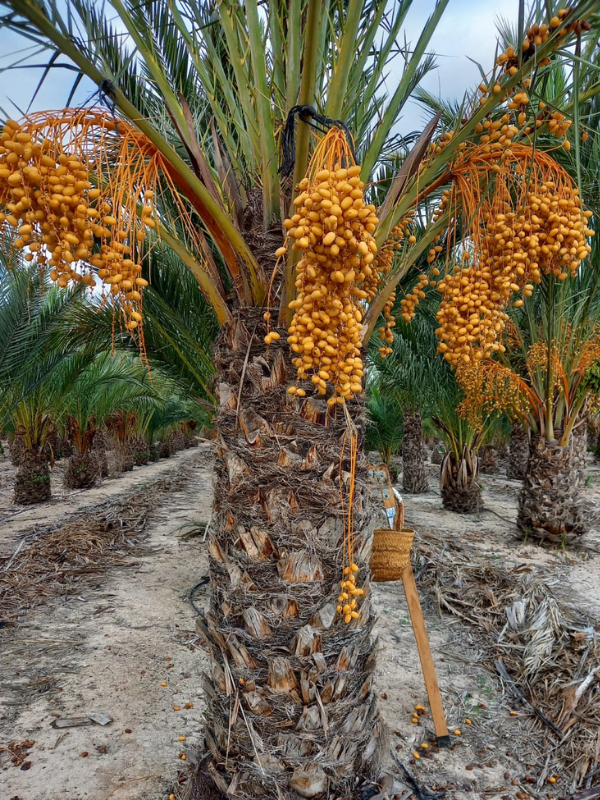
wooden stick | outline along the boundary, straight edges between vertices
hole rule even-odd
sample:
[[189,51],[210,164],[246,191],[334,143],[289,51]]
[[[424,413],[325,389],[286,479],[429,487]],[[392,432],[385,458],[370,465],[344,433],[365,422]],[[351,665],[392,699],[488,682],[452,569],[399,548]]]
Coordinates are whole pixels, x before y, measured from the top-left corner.
[[450,746],[450,740],[435,668],[416,585],[410,563],[405,569],[402,575],[402,581],[413,628],[432,715],[435,731],[439,746]]

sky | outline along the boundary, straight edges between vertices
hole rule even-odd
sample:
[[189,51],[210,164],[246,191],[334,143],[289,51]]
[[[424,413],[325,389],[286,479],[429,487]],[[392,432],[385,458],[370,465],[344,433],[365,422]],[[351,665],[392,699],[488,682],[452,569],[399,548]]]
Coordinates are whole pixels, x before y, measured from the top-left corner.
[[[429,92],[447,99],[461,99],[465,91],[474,88],[480,81],[479,69],[468,58],[481,62],[486,72],[492,67],[497,37],[496,24],[500,16],[515,23],[518,12],[518,0],[450,0],[428,50],[437,54],[438,68],[424,78],[421,85]],[[25,113],[42,74],[43,69],[20,69],[0,73],[0,116],[21,116],[15,105]],[[66,70],[56,70],[47,79],[31,106],[31,111],[64,108],[76,73]],[[48,60],[47,54],[33,55],[30,42],[7,30],[0,28],[0,68],[23,58],[28,58],[29,63],[42,64]],[[408,43],[415,43],[426,21],[434,9],[435,0],[414,0],[406,21],[404,32]],[[422,129],[428,117],[417,103],[411,101],[398,125],[399,133]],[[85,103],[96,88],[86,79],[80,86],[72,102],[76,105]],[[402,65],[400,61],[397,69],[391,68],[387,83],[388,91],[393,92]],[[0,10],[6,10],[0,1]]]

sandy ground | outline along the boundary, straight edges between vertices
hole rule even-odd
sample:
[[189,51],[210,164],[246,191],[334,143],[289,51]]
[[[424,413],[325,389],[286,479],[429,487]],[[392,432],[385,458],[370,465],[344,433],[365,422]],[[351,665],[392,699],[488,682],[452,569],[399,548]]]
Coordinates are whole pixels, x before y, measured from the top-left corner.
[[[0,800],[167,800],[182,765],[180,752],[192,754],[202,735],[200,676],[205,662],[194,633],[194,613],[187,593],[207,572],[206,547],[201,537],[186,538],[183,525],[208,521],[212,497],[210,445],[203,445],[80,493],[60,494],[49,504],[23,511],[10,505],[12,467],[4,460],[0,465],[0,556],[8,556],[18,547],[19,537],[38,526],[56,525],[87,508],[173,474],[189,475],[181,490],[171,494],[151,516],[143,553],[131,567],[111,570],[100,588],[49,604],[25,616],[21,627],[0,630],[0,745],[33,739],[27,758],[31,765],[23,771],[0,752]],[[374,594],[380,619],[378,626],[380,708],[390,730],[391,748],[423,786],[444,790],[450,800],[466,798],[567,797],[564,781],[538,787],[532,784],[540,772],[529,743],[528,720],[511,716],[495,677],[484,668],[477,632],[454,617],[440,616],[431,599],[424,598],[425,615],[450,729],[462,732],[452,736],[453,750],[422,749],[434,736],[429,712],[412,725],[411,717],[415,704],[428,704],[409,617],[400,583],[374,585]],[[600,607],[600,534],[593,528],[584,550],[570,551],[545,550],[516,540],[513,532],[518,484],[498,476],[483,476],[484,506],[479,514],[466,517],[442,511],[434,466],[428,494],[405,498],[408,525],[425,538],[429,530],[442,531],[454,547],[471,548],[474,559],[559,570],[569,596],[598,614]],[[59,718],[82,716],[97,712],[112,717],[112,723],[58,730],[51,726]],[[591,482],[583,492],[591,516],[600,502],[600,470],[591,464]]]

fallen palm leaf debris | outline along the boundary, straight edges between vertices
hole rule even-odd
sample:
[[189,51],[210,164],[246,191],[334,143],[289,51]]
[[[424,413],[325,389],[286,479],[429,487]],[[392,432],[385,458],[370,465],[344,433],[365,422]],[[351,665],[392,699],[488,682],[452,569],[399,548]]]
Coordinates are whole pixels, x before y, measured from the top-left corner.
[[417,546],[420,558],[416,571],[420,577],[420,587],[429,591],[442,612],[454,615],[478,629],[484,636],[483,662],[490,671],[500,675],[505,692],[522,703],[523,709],[531,715],[531,726],[537,733],[530,738],[531,745],[538,748],[541,762],[545,763],[538,784],[555,771],[570,777],[570,791],[589,790],[600,783],[600,624],[560,595],[561,575],[536,566],[535,571],[524,571],[523,565],[490,565],[484,554],[479,555],[472,549],[467,553],[454,550],[443,533],[422,530]]
[[133,554],[140,555],[144,552],[141,548],[149,515],[161,502],[164,496],[182,488],[192,474],[193,465],[179,466],[160,479],[149,483],[117,501],[113,500],[88,509],[67,522],[55,528],[38,529],[24,537],[11,556],[0,560],[0,626],[17,626],[24,614],[56,597],[70,595],[100,585],[108,568],[134,566]]

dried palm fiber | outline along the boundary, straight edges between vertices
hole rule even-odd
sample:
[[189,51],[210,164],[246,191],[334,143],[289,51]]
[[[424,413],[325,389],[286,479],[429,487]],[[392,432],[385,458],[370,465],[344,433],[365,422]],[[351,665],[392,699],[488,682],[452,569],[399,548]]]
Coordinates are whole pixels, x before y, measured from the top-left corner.
[[479,472],[487,474],[498,474],[498,467],[494,445],[490,444],[488,445],[484,445],[478,450],[479,468]]
[[584,485],[588,477],[587,460],[588,438],[588,414],[586,409],[579,416],[573,427],[570,444],[572,452],[573,464],[574,468],[578,470],[580,485]]
[[[336,613],[345,548],[346,514],[340,503],[340,480],[347,509],[353,457],[355,461],[354,561],[365,575],[370,543],[366,458],[359,446],[351,453],[346,416],[338,405],[329,411],[325,399],[292,397],[285,389],[294,370],[285,344],[276,338],[264,354],[266,326],[259,309],[239,310],[232,323],[223,328],[215,350],[220,406],[217,420],[215,509],[210,538],[210,606],[197,626],[210,654],[210,669],[204,680],[206,703],[206,744],[211,754],[211,773],[219,789],[247,798],[294,797],[297,793],[349,791],[357,777],[377,770],[382,730],[372,685],[375,660],[371,636],[374,620],[368,583],[356,618],[347,623]],[[362,402],[351,400],[348,408],[362,438],[364,415]]]
[[403,482],[402,487],[404,492],[416,494],[427,492],[429,488],[427,473],[425,466],[425,445],[423,437],[421,416],[418,410],[406,408],[404,412],[403,419],[402,457],[403,465]]
[[14,433],[10,439],[9,437],[9,450],[11,462],[13,466],[19,466],[23,457],[26,448],[24,443],[23,436]]
[[507,468],[507,477],[516,480],[521,480],[525,477],[529,458],[530,436],[529,428],[518,422],[514,422],[511,427],[509,442],[509,456]]
[[50,467],[48,459],[44,452],[38,447],[32,449],[24,448],[21,455],[20,462],[15,478],[14,489],[14,503],[24,505],[30,505],[45,502],[51,498],[51,488]]
[[131,441],[129,439],[121,440],[116,438],[113,448],[115,459],[117,472],[125,472],[132,471],[135,465]]
[[590,414],[590,418],[588,419],[587,432],[587,445],[588,451],[595,453],[596,451],[597,438],[598,434],[596,423],[592,419]]
[[0,621],[5,625],[16,626],[27,612],[57,597],[81,593],[83,585],[92,587],[101,583],[108,567],[133,565],[132,554],[139,553],[149,515],[165,498],[183,487],[194,474],[194,464],[185,464],[163,477],[138,488],[131,495],[95,506],[56,528],[39,528],[24,536],[12,556],[0,559]]
[[105,420],[105,424],[111,438],[117,471],[122,472],[131,471],[134,466],[134,462],[133,451],[134,447],[133,443],[136,436],[136,416],[134,412],[125,412],[115,411]]
[[457,462],[454,452],[450,450],[444,455],[440,470],[440,489],[444,508],[460,513],[472,513],[478,511],[481,504],[481,488],[478,481],[479,473],[479,467],[478,456],[469,448],[465,446]]
[[108,476],[107,441],[108,437],[104,430],[97,431],[92,444],[92,451],[96,458],[98,469],[99,477],[103,478]]
[[441,465],[445,454],[443,447],[440,440],[435,440],[432,446],[431,461],[432,464]]
[[164,437],[160,443],[159,452],[159,456],[162,458],[168,458],[173,455],[176,451],[174,438],[172,433],[167,433]]
[[185,436],[183,431],[180,428],[172,432],[173,444],[176,451],[185,449],[186,445],[186,441]]
[[142,466],[149,463],[151,459],[150,447],[144,436],[133,435],[130,440],[131,453],[133,462],[135,466]]
[[69,458],[73,453],[73,446],[66,437],[57,437],[56,445],[54,442],[52,437],[50,437],[50,446],[54,454],[54,459],[56,460],[64,458]]
[[[206,252],[204,236],[194,217],[194,211],[184,200],[168,162],[149,139],[125,120],[99,109],[70,108],[57,112],[41,112],[28,115],[19,122],[8,120],[0,137],[0,218],[14,234],[13,247],[27,249],[26,260],[36,262],[61,287],[77,281],[93,287],[92,268],[102,281],[105,294],[119,300],[126,329],[137,336],[143,349],[142,316],[142,293],[147,281],[141,277],[140,250],[149,229],[161,230],[153,214],[157,192],[164,192],[176,206],[178,222],[201,254]],[[208,273],[217,287],[223,286],[217,269],[208,256],[199,269]],[[230,251],[225,242],[224,253]],[[197,278],[202,285],[202,273]]]
[[[528,740],[531,752],[521,752],[521,758],[531,765],[537,761],[542,775],[556,773],[570,776],[572,790],[600,784],[600,751],[597,746],[600,727],[600,623],[574,605],[571,597],[565,597],[562,566],[552,571],[536,566],[535,572],[525,571],[522,565],[490,565],[487,554],[471,547],[463,555],[444,532],[421,529],[415,543],[416,557],[426,562],[427,570],[421,570],[420,587],[435,599],[441,612],[449,612],[478,630],[483,641],[483,662],[497,676],[499,655],[509,675],[528,703],[523,705],[521,715],[530,714],[531,735]],[[513,707],[519,702],[512,693],[509,702]]]
[[83,451],[75,450],[72,456],[68,459],[63,476],[63,484],[66,489],[83,489],[90,488],[95,485],[99,477],[99,466],[96,454],[92,449]]
[[517,526],[523,535],[558,544],[576,541],[586,531],[579,502],[580,483],[578,466],[574,463],[572,447],[560,445],[560,432],[556,431],[557,439],[549,440],[537,434],[532,434],[528,466],[519,497]]

